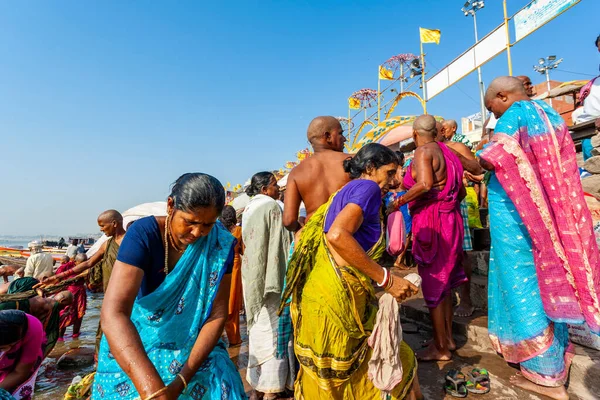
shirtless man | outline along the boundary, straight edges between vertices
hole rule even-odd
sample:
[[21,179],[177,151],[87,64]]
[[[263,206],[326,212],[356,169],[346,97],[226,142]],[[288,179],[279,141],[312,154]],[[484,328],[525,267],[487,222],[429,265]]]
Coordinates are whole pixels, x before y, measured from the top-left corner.
[[460,264],[462,255],[463,225],[459,204],[466,194],[462,182],[462,169],[459,158],[441,142],[436,142],[437,131],[435,119],[429,115],[422,115],[416,119],[413,125],[413,138],[417,146],[412,164],[407,169],[403,185],[409,190],[396,201],[396,207],[415,201],[409,206],[413,219],[413,255],[419,266],[419,273],[422,278],[422,291],[426,304],[429,308],[434,330],[434,340],[427,348],[417,353],[417,358],[423,361],[449,360],[451,356],[451,349],[455,349],[456,345],[452,337],[452,311],[451,290],[465,282],[466,278]]
[[343,152],[346,139],[343,135],[343,130],[340,123],[335,117],[327,116],[321,116],[312,120],[308,127],[307,136],[315,153],[295,167],[291,172],[288,178],[286,190],[283,223],[288,230],[295,232],[301,228],[298,218],[300,204],[304,202],[308,220],[319,207],[327,202],[330,196],[350,181],[348,174],[343,170],[343,161],[350,156]]

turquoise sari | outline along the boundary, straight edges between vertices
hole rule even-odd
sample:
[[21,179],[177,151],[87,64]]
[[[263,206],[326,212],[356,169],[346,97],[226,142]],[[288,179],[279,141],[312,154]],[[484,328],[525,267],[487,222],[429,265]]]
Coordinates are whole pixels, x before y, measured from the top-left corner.
[[[233,236],[217,224],[211,231],[209,235],[200,239],[188,247],[171,273],[167,275],[164,282],[153,292],[135,302],[132,310],[131,319],[139,334],[148,357],[155,367],[165,384],[170,384],[175,379],[187,360],[200,331],[210,314],[222,278],[226,268],[225,264],[234,240]],[[240,376],[229,356],[223,342],[220,340],[179,398],[185,400],[212,399],[246,399]],[[92,399],[137,399],[139,396],[131,380],[123,371],[111,353],[105,335],[100,345],[98,366],[93,387]]]

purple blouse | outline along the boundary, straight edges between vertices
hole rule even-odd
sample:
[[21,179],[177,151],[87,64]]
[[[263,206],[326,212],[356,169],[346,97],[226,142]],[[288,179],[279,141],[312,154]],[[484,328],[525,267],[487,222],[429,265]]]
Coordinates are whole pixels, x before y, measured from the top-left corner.
[[361,179],[355,179],[344,186],[334,198],[328,212],[325,222],[324,232],[327,233],[331,227],[336,217],[347,204],[352,203],[358,205],[363,210],[363,222],[353,236],[364,250],[367,251],[376,244],[380,237],[381,233],[381,225],[380,212],[382,205],[382,197],[380,187],[373,181]]

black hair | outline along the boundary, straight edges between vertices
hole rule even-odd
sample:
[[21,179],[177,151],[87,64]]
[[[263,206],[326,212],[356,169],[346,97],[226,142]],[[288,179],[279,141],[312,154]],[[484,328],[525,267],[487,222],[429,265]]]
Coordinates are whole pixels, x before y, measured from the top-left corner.
[[405,161],[405,156],[403,152],[399,151],[395,151],[396,154],[398,159],[398,165],[402,167]]
[[207,174],[199,173],[186,173],[178,178],[172,186],[169,197],[173,199],[175,209],[186,212],[190,212],[199,208],[213,207],[217,209],[218,213],[220,214],[225,204],[225,191],[220,181],[212,176]]
[[3,346],[14,343],[23,338],[27,332],[28,326],[27,314],[22,311],[16,310],[5,310],[0,312],[0,345]]
[[344,160],[343,164],[345,172],[349,173],[351,179],[356,179],[366,172],[368,168],[373,168],[377,169],[385,165],[392,163],[399,164],[397,154],[387,147],[377,143],[370,143],[361,148],[354,157]]
[[223,224],[228,229],[232,229],[230,228],[237,224],[237,217],[236,212],[233,206],[229,205],[226,205],[222,211],[220,219]]
[[595,46],[598,47],[600,43],[600,35],[596,38],[595,42]]
[[265,171],[266,172],[261,172],[257,173],[252,177],[250,185],[246,188],[246,194],[250,197],[256,196],[261,193],[262,189],[270,184],[271,180],[275,177],[273,173]]

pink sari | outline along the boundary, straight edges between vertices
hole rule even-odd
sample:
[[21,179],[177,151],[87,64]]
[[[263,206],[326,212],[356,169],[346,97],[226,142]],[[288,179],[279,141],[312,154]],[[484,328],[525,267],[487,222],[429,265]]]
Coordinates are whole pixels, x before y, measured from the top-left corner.
[[[447,178],[446,184],[442,190],[433,189],[409,204],[412,220],[413,246],[412,253],[419,266],[419,273],[423,279],[422,284],[423,294],[428,307],[435,308],[449,294],[452,289],[461,285],[467,280],[461,265],[462,255],[462,245],[464,233],[459,196],[462,183],[463,168],[457,156],[443,143],[437,143],[444,156],[446,162]],[[408,167],[404,180],[404,186],[409,190],[416,182],[411,176],[412,164]]]
[[531,237],[534,259],[541,296],[545,312],[551,320],[557,322],[580,323],[586,322],[593,333],[600,333],[600,303],[598,297],[600,290],[599,254],[592,226],[592,218],[585,201],[576,160],[575,148],[570,134],[562,118],[544,102],[532,101],[521,101],[512,105],[499,121],[490,145],[482,152],[481,157],[494,165],[497,178],[516,208]]

